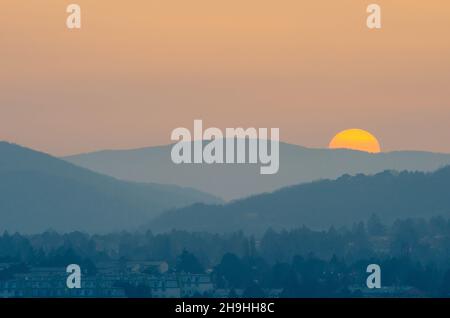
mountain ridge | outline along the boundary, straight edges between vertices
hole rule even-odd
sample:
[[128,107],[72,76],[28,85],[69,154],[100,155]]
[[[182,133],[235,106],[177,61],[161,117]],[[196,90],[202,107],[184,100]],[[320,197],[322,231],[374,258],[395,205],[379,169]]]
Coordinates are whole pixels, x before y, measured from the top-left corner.
[[291,186],[269,193],[261,194],[238,200],[222,205],[212,205],[198,204],[166,212],[153,220],[148,226],[154,232],[165,232],[173,229],[190,231],[225,232],[244,231],[248,233],[261,233],[270,228],[281,230],[304,226],[319,229],[325,229],[331,226],[350,226],[356,222],[367,220],[372,214],[376,214],[387,222],[393,222],[396,218],[443,216],[450,216],[450,198],[448,190],[450,186],[450,165],[433,172],[408,172],[386,171],[370,176],[361,174],[354,176],[344,175],[334,180],[324,180]]
[[229,201],[260,193],[269,192],[291,185],[310,182],[315,180],[336,178],[345,173],[354,174],[362,173],[367,174],[373,174],[386,170],[433,171],[450,164],[450,154],[436,153],[421,151],[398,151],[376,154],[371,154],[354,150],[338,149],[309,148],[281,142],[280,147],[280,169],[277,174],[261,176],[259,172],[259,165],[239,164],[185,164],[177,165],[172,163],[170,155],[171,145],[122,150],[106,150],[65,157],[63,159],[83,167],[124,180],[145,182],[150,180],[160,183],[166,183],[189,187],[210,193]]
[[133,227],[137,227],[165,210],[188,205],[198,202],[221,202],[221,200],[211,195],[195,190],[178,186],[141,183],[122,181],[115,178],[97,173],[43,153],[8,142],[0,142],[0,215],[1,219],[0,230],[9,230],[27,232],[34,232],[51,228],[64,231],[77,230],[94,231],[107,231],[128,229]]

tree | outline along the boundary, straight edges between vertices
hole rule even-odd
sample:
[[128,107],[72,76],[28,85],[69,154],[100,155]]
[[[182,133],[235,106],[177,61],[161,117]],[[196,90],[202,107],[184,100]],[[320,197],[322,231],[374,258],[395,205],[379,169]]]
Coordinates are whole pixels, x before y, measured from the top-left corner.
[[216,277],[224,279],[229,285],[229,287],[240,288],[246,287],[250,283],[252,279],[251,275],[251,271],[249,267],[241,261],[241,259],[234,254],[230,253],[226,253],[223,257],[220,263],[216,267],[214,273]]
[[254,282],[251,282],[244,291],[243,296],[245,298],[262,298],[266,296],[264,292],[258,283]]
[[380,236],[384,235],[386,231],[385,227],[382,223],[380,219],[377,214],[372,214],[368,221],[367,222],[367,230],[370,236]]
[[182,272],[195,274],[199,274],[204,273],[204,269],[194,254],[190,253],[186,250],[184,249],[180,256],[178,256],[176,264],[176,268],[178,272]]

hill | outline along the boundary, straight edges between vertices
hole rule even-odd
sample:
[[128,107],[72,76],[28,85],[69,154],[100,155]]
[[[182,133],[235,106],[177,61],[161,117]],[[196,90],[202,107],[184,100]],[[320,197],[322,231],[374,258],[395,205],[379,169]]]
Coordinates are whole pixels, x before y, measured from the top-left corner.
[[286,186],[315,181],[321,179],[334,179],[344,174],[373,174],[388,170],[401,170],[430,172],[450,164],[450,155],[424,152],[413,152],[409,151],[374,154],[347,150],[312,149],[284,143],[280,143],[280,168],[278,173],[274,175],[260,175],[259,165],[242,164],[238,165],[234,164],[187,164],[177,165],[172,163],[170,153],[171,145],[130,150],[110,150],[71,156],[63,159],[80,166],[124,180],[143,182],[154,182],[179,185],[185,187],[189,187],[213,194],[226,200],[233,200],[265,192],[271,192]]
[[272,193],[258,195],[223,205],[209,205],[199,204],[167,212],[152,221],[149,226],[154,231],[167,231],[173,229],[196,231],[223,232],[242,230],[252,233],[260,233],[269,228],[278,229],[289,229],[304,225],[317,229],[323,229],[332,226],[338,227],[351,225],[356,222],[366,220],[373,214],[377,214],[384,222],[391,222],[398,218],[419,217],[428,217],[440,215],[450,217],[450,166],[432,173],[412,172],[394,172],[386,171],[372,176],[362,175],[353,176],[345,175],[335,180],[325,180],[288,187]]
[[78,230],[92,232],[102,232],[116,230],[130,229],[138,226],[167,209],[180,207],[199,202],[212,203],[221,201],[213,196],[191,189],[166,185],[125,182],[84,169],[52,156],[13,144],[0,141],[0,230],[18,231],[27,233],[43,231],[51,228],[58,231],[67,231]]

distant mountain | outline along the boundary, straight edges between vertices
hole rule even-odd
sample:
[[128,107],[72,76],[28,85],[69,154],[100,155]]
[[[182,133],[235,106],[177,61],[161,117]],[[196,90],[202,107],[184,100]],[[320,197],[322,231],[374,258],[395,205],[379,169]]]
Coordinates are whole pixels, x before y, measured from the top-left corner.
[[259,165],[241,164],[185,164],[177,165],[171,162],[171,145],[130,150],[110,150],[71,156],[64,159],[77,165],[124,180],[173,184],[186,187],[190,187],[213,194],[226,200],[231,200],[265,192],[270,192],[286,186],[309,182],[321,179],[333,179],[345,174],[355,174],[359,173],[372,174],[387,170],[432,171],[450,164],[450,154],[442,154],[423,152],[396,152],[373,154],[349,150],[310,149],[284,143],[280,143],[280,171],[274,175],[260,175]]
[[440,215],[450,217],[450,166],[432,173],[410,172],[393,172],[387,171],[371,176],[361,175],[353,176],[345,175],[335,180],[326,180],[284,188],[273,193],[259,195],[222,205],[208,205],[198,204],[177,210],[166,212],[152,221],[149,228],[157,232],[175,229],[194,231],[223,232],[242,230],[253,233],[260,233],[268,228],[285,229],[306,226],[322,230],[331,226],[347,226],[360,221],[366,220],[373,214],[377,214],[384,222],[391,222],[398,218],[419,217],[427,217]]
[[0,230],[17,231],[28,233],[44,231],[51,228],[60,231],[68,231],[77,230],[93,232],[101,232],[134,228],[138,226],[167,209],[185,206],[197,202],[212,203],[221,201],[215,197],[192,189],[166,185],[137,183],[121,181],[111,177],[98,174],[49,155],[6,142],[0,142]]

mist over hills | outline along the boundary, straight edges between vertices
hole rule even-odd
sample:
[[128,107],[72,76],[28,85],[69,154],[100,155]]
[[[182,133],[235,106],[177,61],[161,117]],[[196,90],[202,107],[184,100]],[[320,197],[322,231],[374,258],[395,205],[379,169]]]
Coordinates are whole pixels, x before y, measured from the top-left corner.
[[5,142],[0,142],[0,230],[17,231],[29,233],[52,229],[64,232],[76,230],[98,233],[127,229],[150,228],[155,231],[166,231],[174,228],[195,231],[227,232],[241,229],[253,233],[258,233],[270,228],[290,228],[305,225],[315,228],[345,225],[367,219],[373,212],[388,222],[397,218],[448,215],[450,211],[450,168],[444,168],[432,173],[416,172],[383,172],[372,175],[341,175],[361,171],[372,174],[387,169],[429,171],[445,165],[450,159],[450,155],[419,152],[397,152],[374,155],[360,152],[344,150],[311,149],[285,144],[280,145],[280,173],[275,175],[259,175],[259,165],[214,165],[196,164],[174,165],[170,159],[170,146],[123,151],[106,151],[67,158],[73,162],[84,161],[89,168],[121,177],[127,176],[137,180],[148,179],[194,186],[222,194],[229,199],[255,192],[279,190],[252,196],[225,204],[215,196],[185,187],[118,180],[113,177],[100,174],[46,154]]
[[375,174],[385,170],[433,171],[450,164],[450,154],[407,151],[373,154],[349,150],[312,149],[284,143],[280,143],[280,168],[278,173],[273,175],[260,175],[259,164],[186,164],[176,165],[171,160],[171,145],[130,150],[108,150],[65,157],[64,159],[77,165],[124,180],[143,182],[155,182],[190,187],[213,194],[226,200],[231,200],[265,192],[271,192],[286,186],[309,182],[321,179],[333,179],[345,174]]
[[272,193],[258,195],[223,205],[210,205],[198,204],[165,213],[153,220],[148,227],[153,231],[162,232],[174,229],[191,231],[228,232],[242,230],[246,233],[261,233],[269,228],[278,229],[290,229],[303,226],[319,229],[344,226],[350,226],[356,222],[367,220],[374,213],[386,222],[391,222],[399,218],[443,216],[450,217],[450,166],[432,173],[412,172],[397,172],[385,171],[372,176],[362,175],[351,176],[345,175],[335,180],[325,180],[288,187]]
[[167,209],[185,206],[198,202],[212,203],[221,202],[218,198],[196,190],[176,186],[130,182],[122,181],[90,171],[49,155],[16,145],[5,142],[0,142],[0,231],[7,230],[12,232],[17,231],[27,233],[40,232],[51,228],[58,231],[74,231],[102,232],[135,228]]

